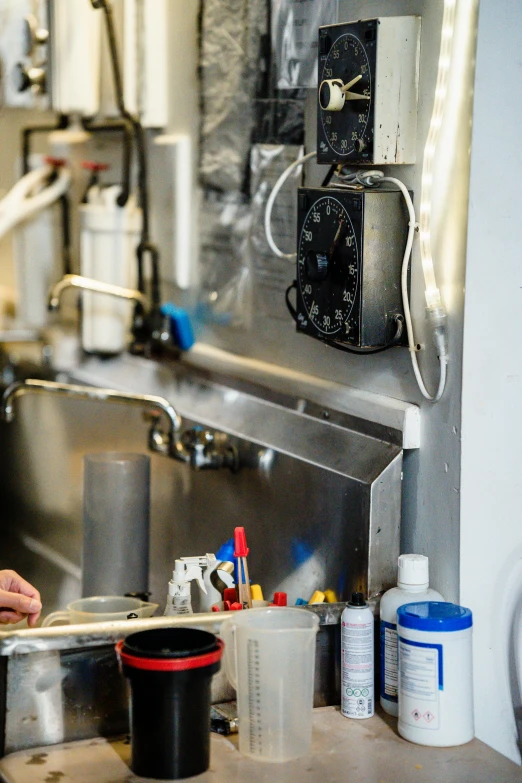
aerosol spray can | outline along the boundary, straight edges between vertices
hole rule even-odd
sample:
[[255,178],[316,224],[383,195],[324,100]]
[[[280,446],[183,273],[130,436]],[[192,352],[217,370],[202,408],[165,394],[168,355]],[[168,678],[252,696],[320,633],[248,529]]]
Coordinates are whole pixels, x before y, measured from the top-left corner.
[[343,716],[358,719],[363,719],[373,716],[374,712],[374,620],[372,612],[362,593],[353,593],[342,614],[341,621],[341,712]]

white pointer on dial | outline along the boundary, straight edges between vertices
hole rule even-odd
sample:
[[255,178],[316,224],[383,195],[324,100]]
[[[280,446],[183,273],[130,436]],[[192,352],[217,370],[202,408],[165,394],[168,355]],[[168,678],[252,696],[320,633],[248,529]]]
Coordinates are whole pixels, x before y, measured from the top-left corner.
[[346,100],[370,100],[370,96],[351,92],[350,88],[363,78],[361,73],[341,88],[341,92],[344,93]]

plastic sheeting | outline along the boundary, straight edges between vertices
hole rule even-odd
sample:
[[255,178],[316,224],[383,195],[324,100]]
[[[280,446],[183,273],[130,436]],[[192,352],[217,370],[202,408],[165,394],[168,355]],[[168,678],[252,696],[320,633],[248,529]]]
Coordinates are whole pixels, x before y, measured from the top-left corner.
[[249,327],[251,318],[252,281],[249,243],[252,214],[251,209],[244,196],[236,192],[223,195],[209,192],[201,209],[201,243],[200,247],[201,283],[196,317],[199,322],[238,327]]
[[[201,285],[197,315],[197,321],[250,329],[254,320],[267,316],[287,320],[289,316],[284,301],[284,291],[295,276],[295,260],[274,257],[267,243],[264,228],[264,213],[267,199],[277,179],[290,163],[302,154],[302,148],[294,145],[253,145],[251,156],[251,202],[239,193],[220,194],[208,193],[202,208],[201,235]],[[283,252],[295,253],[297,216],[295,187],[300,183],[301,171],[299,167],[282,188],[274,206],[271,223],[274,240]]]
[[[295,259],[282,259],[275,256],[270,249],[267,242],[264,227],[264,219],[266,203],[273,186],[283,171],[297,158],[304,153],[302,147],[293,145],[263,145],[254,145],[251,156],[251,180],[252,222],[250,242],[250,249],[256,317],[276,317],[286,321],[290,318],[284,300],[284,292],[295,276]],[[285,253],[296,253],[297,214],[297,203],[296,188],[301,183],[302,168],[298,166],[283,186],[274,204],[271,221],[272,235],[277,246]]]
[[254,122],[254,103],[261,51],[261,37],[267,34],[267,0],[205,0],[202,17],[201,69],[202,89],[202,121],[200,173],[203,184],[224,191],[240,190],[243,186],[248,165],[252,129]]
[[317,84],[318,56],[318,28],[323,25],[332,24],[338,22],[338,0],[272,0],[272,45],[276,69],[276,84],[278,89],[294,89],[298,87],[316,88]]

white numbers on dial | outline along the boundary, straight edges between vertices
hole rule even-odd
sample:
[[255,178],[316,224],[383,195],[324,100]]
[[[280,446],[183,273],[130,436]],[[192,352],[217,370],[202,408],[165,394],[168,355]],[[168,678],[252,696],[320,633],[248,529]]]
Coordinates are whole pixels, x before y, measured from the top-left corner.
[[[349,208],[333,196],[318,196],[310,205],[301,227],[298,251],[298,285],[302,300],[303,313],[309,319],[299,322],[307,329],[312,328],[326,336],[344,335],[345,325],[349,320],[352,324],[350,334],[355,330],[351,318],[357,319],[358,313],[353,311],[356,306],[358,283],[358,240]],[[326,270],[324,276],[317,275],[317,270]],[[349,204],[352,197],[346,196]]]

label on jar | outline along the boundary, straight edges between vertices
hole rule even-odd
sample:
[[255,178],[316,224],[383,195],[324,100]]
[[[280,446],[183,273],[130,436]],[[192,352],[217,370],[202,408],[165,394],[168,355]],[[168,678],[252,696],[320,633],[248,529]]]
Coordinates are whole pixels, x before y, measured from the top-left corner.
[[443,657],[442,645],[416,642],[399,637],[400,695],[400,722],[416,728],[435,730],[439,728],[440,724],[439,693],[443,688]]
[[354,718],[364,718],[371,717],[374,713],[374,668],[373,631],[374,625],[373,618],[369,623],[354,623],[342,621],[341,636],[341,647],[342,655],[341,712],[344,716]]
[[398,699],[398,659],[397,630],[396,624],[381,620],[380,625],[381,674],[381,696],[385,699],[392,702],[397,703]]

